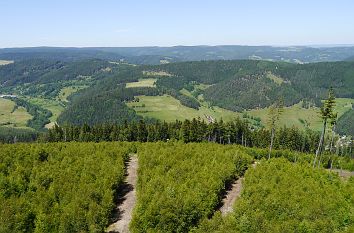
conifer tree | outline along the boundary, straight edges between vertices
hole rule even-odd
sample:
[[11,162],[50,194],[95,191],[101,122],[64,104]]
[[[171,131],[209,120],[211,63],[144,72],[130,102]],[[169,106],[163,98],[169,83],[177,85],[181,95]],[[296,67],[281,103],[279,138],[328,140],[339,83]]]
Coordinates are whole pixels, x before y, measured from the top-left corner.
[[270,159],[274,141],[275,133],[275,131],[281,115],[283,111],[283,98],[279,98],[276,103],[273,104],[269,109],[269,126],[271,130],[271,138],[269,150],[268,159]]
[[[313,167],[315,167],[318,158],[321,154],[323,147],[326,130],[327,125],[328,121],[329,120],[334,118],[334,112],[333,112],[335,105],[335,97],[334,92],[332,86],[329,90],[328,94],[328,98],[325,100],[320,112],[322,120],[323,120],[323,126],[321,134],[319,143],[316,152],[313,164]],[[318,162],[318,166],[320,166],[321,158],[319,158]]]

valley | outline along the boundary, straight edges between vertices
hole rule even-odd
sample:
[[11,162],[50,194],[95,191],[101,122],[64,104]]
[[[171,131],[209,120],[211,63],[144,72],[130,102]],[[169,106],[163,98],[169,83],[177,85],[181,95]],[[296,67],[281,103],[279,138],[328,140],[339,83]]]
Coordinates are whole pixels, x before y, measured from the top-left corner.
[[181,0],[169,1],[8,1],[0,2],[0,116],[0,233],[354,233],[354,29],[354,1],[343,0],[333,1],[226,1]]

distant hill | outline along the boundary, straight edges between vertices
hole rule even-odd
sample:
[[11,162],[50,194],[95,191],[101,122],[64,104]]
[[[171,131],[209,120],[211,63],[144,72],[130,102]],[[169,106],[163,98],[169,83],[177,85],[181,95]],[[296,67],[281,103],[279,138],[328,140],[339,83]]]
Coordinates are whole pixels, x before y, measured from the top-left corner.
[[8,60],[41,59],[45,59],[65,61],[70,61],[86,59],[100,59],[116,61],[124,61],[135,64],[161,64],[173,62],[188,61],[217,60],[226,60],[245,59],[258,60],[285,61],[295,63],[323,62],[328,61],[341,61],[354,56],[354,47],[316,47],[294,46],[283,47],[261,46],[249,46],[225,45],[223,46],[185,46],[163,47],[110,47],[72,48],[50,47],[16,48],[12,48],[0,49],[0,59]]
[[[321,104],[321,100],[325,98],[329,88],[333,87],[337,97],[354,99],[354,62],[326,62],[303,64],[254,60],[231,60],[178,62],[160,65],[135,65],[96,59],[68,61],[60,61],[36,59],[15,61],[11,64],[0,66],[0,94],[13,94],[26,101],[20,103],[29,110],[36,111],[36,105],[48,110],[53,113],[49,120],[53,122],[83,124],[83,123],[94,124],[109,122],[114,123],[141,119],[142,115],[137,115],[137,110],[148,113],[149,109],[145,109],[140,105],[136,110],[126,103],[139,102],[136,96],[170,96],[159,100],[168,99],[178,101],[185,107],[192,109],[194,113],[201,108],[203,113],[212,113],[219,117],[226,116],[230,117],[235,112],[242,112],[254,109],[261,109],[269,106],[276,101],[279,97],[283,97],[286,106],[298,104],[299,108],[310,109]],[[342,119],[347,126],[351,118],[347,117]],[[259,123],[259,119],[250,119]],[[304,119],[294,119],[300,121],[304,123]],[[47,118],[42,122],[48,122]],[[160,107],[164,108],[163,103]]]
[[347,57],[346,61],[354,61],[354,56],[352,56],[348,58]]

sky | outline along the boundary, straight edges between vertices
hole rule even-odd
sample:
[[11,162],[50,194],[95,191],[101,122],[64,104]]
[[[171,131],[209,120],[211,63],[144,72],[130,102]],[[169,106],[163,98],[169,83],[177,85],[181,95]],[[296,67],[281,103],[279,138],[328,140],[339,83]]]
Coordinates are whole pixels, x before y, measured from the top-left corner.
[[309,45],[354,44],[354,1],[350,0],[216,0],[79,0],[0,0],[0,48],[11,47],[55,46],[70,47],[112,47],[147,46],[204,45]]

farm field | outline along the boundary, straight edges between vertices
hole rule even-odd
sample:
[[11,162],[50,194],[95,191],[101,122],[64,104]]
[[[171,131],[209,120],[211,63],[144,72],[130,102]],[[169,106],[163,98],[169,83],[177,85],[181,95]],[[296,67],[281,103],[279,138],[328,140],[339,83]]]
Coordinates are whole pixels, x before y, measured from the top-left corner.
[[126,83],[126,88],[143,87],[155,87],[155,83],[157,80],[158,79],[151,78],[147,78],[145,79],[139,79],[139,81],[137,82],[132,82]]
[[155,118],[164,121],[171,122],[176,120],[180,120],[196,118],[200,117],[202,119],[207,120],[205,116],[210,116],[216,119],[220,120],[221,118],[226,121],[232,120],[241,115],[240,113],[236,113],[219,107],[215,107],[209,108],[205,106],[201,106],[199,110],[194,109],[184,106],[176,99],[171,96],[167,95],[161,96],[136,96],[139,98],[139,102],[131,102],[126,104],[135,110],[137,114],[146,117]]
[[21,128],[25,128],[28,120],[32,119],[32,116],[27,112],[25,108],[21,107],[19,107],[15,109],[16,104],[12,101],[7,99],[1,98],[0,99],[0,125],[10,127]]

